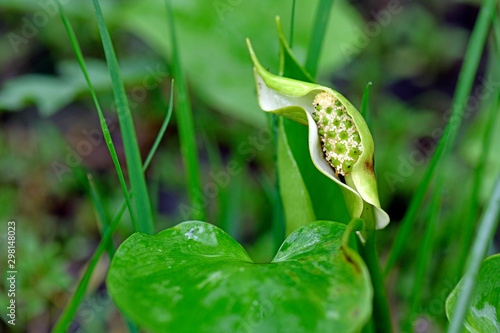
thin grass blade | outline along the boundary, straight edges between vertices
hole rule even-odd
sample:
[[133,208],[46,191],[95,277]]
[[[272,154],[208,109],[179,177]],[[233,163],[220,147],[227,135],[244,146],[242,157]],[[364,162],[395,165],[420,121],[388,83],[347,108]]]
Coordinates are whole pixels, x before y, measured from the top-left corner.
[[420,305],[422,292],[423,287],[427,285],[426,281],[428,270],[428,266],[431,259],[434,243],[435,245],[435,234],[436,226],[440,216],[440,208],[444,178],[441,177],[435,186],[433,195],[430,203],[428,223],[425,228],[422,245],[420,246],[416,260],[416,272],[411,294],[410,299],[410,315],[407,323],[411,331],[412,320],[415,319]]
[[291,48],[293,46],[294,30],[295,12],[296,5],[296,1],[294,0],[292,0],[292,7],[290,25],[290,37],[289,42]]
[[282,29],[280,17],[276,17],[276,22],[280,44],[280,61],[279,65],[280,69],[280,75],[283,76],[303,81],[310,82],[314,82],[313,78],[299,63],[291,49],[291,47],[285,38]]
[[316,15],[314,22],[314,26],[311,35],[305,66],[306,71],[311,74],[313,78],[316,77],[318,67],[319,57],[321,50],[331,10],[334,0],[320,0],[317,8]]
[[113,91],[115,99],[127,164],[130,184],[131,188],[135,194],[134,201],[138,219],[138,230],[151,235],[154,231],[154,225],[152,211],[144,173],[142,171],[142,165],[140,153],[135,131],[131,112],[129,106],[123,82],[120,75],[118,63],[111,40],[109,33],[105,24],[101,8],[98,0],[93,0],[95,10],[103,46],[112,82]]
[[197,220],[206,220],[206,212],[204,200],[202,194],[199,162],[197,152],[197,148],[193,117],[188,91],[187,84],[181,65],[178,49],[175,25],[172,8],[169,0],[166,0],[167,14],[170,30],[170,34],[172,49],[172,58],[173,76],[177,83],[176,113],[179,130],[179,135],[181,150],[187,174],[189,196],[191,201],[191,210],[189,218]]
[[[482,143],[482,152],[473,173],[473,184],[470,196],[470,202],[464,224],[463,235],[461,242],[459,257],[456,274],[458,276],[463,275],[463,270],[476,225],[477,218],[480,210],[479,195],[479,191],[481,187],[488,154],[493,140],[493,129],[497,116],[497,112],[500,107],[500,89],[497,89],[496,98],[493,104],[489,109],[488,120],[483,136]],[[497,62],[493,62],[494,72],[498,75],[500,72],[500,67],[497,65],[500,58],[500,19],[496,14],[493,20],[494,47],[491,47],[492,53]]]
[[[109,227],[109,223],[108,218],[106,214],[102,200],[92,175],[88,172],[88,179],[90,196],[95,209],[96,213],[97,220],[100,225],[101,237]],[[106,250],[110,259],[112,259],[114,255],[116,250],[113,243],[111,239],[105,245]]]
[[465,274],[462,280],[462,284],[456,305],[452,316],[450,325],[447,331],[449,333],[458,333],[463,332],[463,323],[469,307],[473,291],[475,286],[478,273],[482,262],[486,255],[487,250],[492,241],[494,235],[500,220],[500,172],[499,174],[493,192],[486,209],[480,220],[478,230],[472,247],[467,259],[466,270]]
[[[96,211],[97,219],[101,226],[101,238],[106,231],[109,227],[109,223],[104,207],[103,202],[96,185],[94,180],[91,174],[89,172],[88,176],[89,186],[89,190],[92,202]],[[104,246],[108,255],[111,261],[116,251],[112,238],[111,237]],[[139,331],[135,324],[129,319],[123,315],[129,329],[129,332],[134,333]]]
[[112,139],[105,119],[94,89],[89,77],[88,73],[82,52],[75,34],[69,21],[66,16],[62,7],[59,2],[57,2],[60,16],[64,25],[79,64],[88,86],[91,95],[97,110],[104,137],[106,143],[115,167],[125,198],[134,230],[137,231],[137,226],[135,214],[130,199],[124,177]]
[[[106,248],[106,244],[112,239],[112,236],[121,219],[123,212],[125,211],[126,205],[125,201],[124,201],[114,216],[109,226],[105,231],[97,248],[91,258],[84,273],[75,290],[51,332],[60,333],[67,332],[78,309],[78,307],[85,295],[87,287],[93,272],[102,254]],[[170,120],[173,107],[173,92],[174,86],[172,81],[172,87],[169,105],[166,117],[164,122],[151,149],[141,170],[142,172],[146,171],[164,134]],[[130,197],[133,197],[133,191],[129,192]]]
[[497,111],[500,107],[500,93],[498,97],[493,107],[490,107],[489,118],[490,119],[484,132],[482,143],[482,152],[473,174],[473,186],[470,195],[470,205],[468,208],[468,212],[464,221],[462,245],[460,249],[459,260],[457,271],[459,277],[462,273],[467,255],[469,249],[476,225],[475,222],[480,210],[479,193],[481,187],[488,154],[490,150],[493,131],[493,126],[495,122]]
[[370,125],[368,122],[369,113],[368,111],[369,107],[369,103],[368,103],[370,96],[370,89],[372,85],[372,82],[368,82],[365,88],[364,93],[362,99],[361,111],[361,115],[365,118],[365,122],[366,120],[369,126]]
[[474,80],[486,39],[495,8],[496,0],[486,0],[482,5],[467,48],[454,97],[452,104],[450,119],[438,144],[428,167],[420,184],[412,198],[408,209],[403,219],[385,268],[385,274],[387,275],[402,253],[404,248],[408,242],[415,224],[417,215],[439,163],[443,160],[447,158],[452,148],[462,121],[466,103],[468,99]]
[[[203,140],[205,149],[207,153],[209,164],[209,169],[213,172],[217,174],[224,171],[225,168],[223,160],[222,155],[217,145],[215,136],[210,128],[203,128]],[[229,184],[230,180],[228,175],[228,181],[217,183],[217,188],[218,198],[217,197],[218,204],[218,215],[217,219],[219,227],[227,232],[225,228],[227,222],[224,218],[224,214],[223,214],[221,209],[227,207],[227,202],[228,197],[227,188]]]
[[144,165],[142,171],[145,172],[145,171],[151,162],[152,158],[153,158],[154,154],[158,148],[161,141],[170,121],[172,115],[173,109],[173,100],[174,84],[175,80],[172,80],[171,83],[170,102],[168,106],[167,113],[158,134],[150,150],[151,151],[148,155],[144,163]]

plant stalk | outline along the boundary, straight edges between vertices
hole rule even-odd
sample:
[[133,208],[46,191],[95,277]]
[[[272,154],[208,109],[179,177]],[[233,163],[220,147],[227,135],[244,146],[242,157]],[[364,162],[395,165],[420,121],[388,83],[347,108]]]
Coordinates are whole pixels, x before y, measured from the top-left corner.
[[384,278],[381,271],[376,246],[375,215],[374,217],[373,206],[366,204],[361,217],[365,222],[365,227],[366,231],[363,236],[364,236],[366,240],[364,244],[358,239],[358,248],[359,252],[366,264],[370,273],[374,292],[373,305],[373,316],[374,332],[383,333],[392,333],[392,328],[388,300],[384,284]]

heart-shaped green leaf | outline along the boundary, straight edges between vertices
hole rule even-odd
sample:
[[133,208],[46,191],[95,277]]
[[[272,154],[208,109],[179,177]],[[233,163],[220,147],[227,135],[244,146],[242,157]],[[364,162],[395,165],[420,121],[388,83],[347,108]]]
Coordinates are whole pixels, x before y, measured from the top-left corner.
[[357,253],[347,246],[347,237],[342,238],[347,227],[339,223],[322,221],[312,223],[297,230],[288,237],[270,264],[255,264],[240,245],[222,230],[208,223],[194,221],[181,223],[154,236],[137,233],[128,238],[119,248],[112,262],[107,280],[109,291],[118,307],[140,325],[156,332],[359,332],[370,316],[372,293],[368,271]]
[[[471,304],[463,325],[468,331],[473,333],[496,332],[500,332],[500,253],[487,258],[482,262],[474,292],[472,295]],[[461,280],[450,294],[446,302],[446,315],[450,319],[454,311],[462,283]]]

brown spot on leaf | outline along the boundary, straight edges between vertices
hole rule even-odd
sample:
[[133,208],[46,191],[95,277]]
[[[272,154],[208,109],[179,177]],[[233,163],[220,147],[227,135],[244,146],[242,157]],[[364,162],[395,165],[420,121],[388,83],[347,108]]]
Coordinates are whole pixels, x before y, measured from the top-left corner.
[[359,274],[361,274],[361,271],[357,264],[353,261],[345,247],[342,244],[341,248],[342,252],[347,263],[351,264],[356,272]]
[[372,158],[365,162],[365,169],[369,172],[373,174],[374,174],[374,170],[373,157]]

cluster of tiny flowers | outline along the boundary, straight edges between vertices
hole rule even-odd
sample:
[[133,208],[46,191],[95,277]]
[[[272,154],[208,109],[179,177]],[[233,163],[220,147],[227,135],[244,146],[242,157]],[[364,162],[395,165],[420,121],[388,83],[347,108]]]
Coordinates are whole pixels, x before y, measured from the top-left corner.
[[345,106],[334,96],[326,92],[322,92],[315,97],[313,104],[315,109],[313,117],[317,124],[319,136],[321,136],[322,146],[326,159],[334,169],[336,173],[344,176],[350,172],[357,161],[362,152],[361,138],[351,117],[347,114]]

